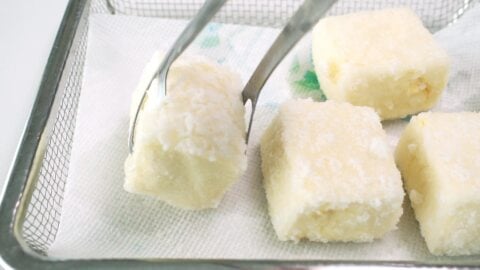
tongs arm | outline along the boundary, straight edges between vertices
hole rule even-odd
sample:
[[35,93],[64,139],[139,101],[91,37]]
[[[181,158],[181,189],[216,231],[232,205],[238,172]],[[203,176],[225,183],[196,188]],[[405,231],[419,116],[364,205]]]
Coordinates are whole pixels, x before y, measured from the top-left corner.
[[242,92],[242,96],[244,104],[250,99],[252,108],[246,137],[247,143],[251,131],[252,123],[256,105],[261,90],[269,77],[285,56],[292,48],[312,27],[329,9],[337,0],[305,0],[283,29],[259,64]]

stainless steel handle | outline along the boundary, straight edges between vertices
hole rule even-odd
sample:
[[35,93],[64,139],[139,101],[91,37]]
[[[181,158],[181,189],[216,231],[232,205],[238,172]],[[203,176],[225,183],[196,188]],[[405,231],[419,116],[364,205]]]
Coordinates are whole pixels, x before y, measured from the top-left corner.
[[167,53],[165,58],[155,73],[159,72],[159,87],[158,89],[160,97],[163,92],[166,96],[166,80],[170,66],[177,59],[196,37],[224,4],[228,0],[207,0],[201,8],[197,14],[189,23]]
[[306,0],[291,18],[280,34],[276,39],[271,47],[263,58],[243,90],[242,94],[243,102],[245,103],[249,100],[251,101],[252,109],[246,137],[247,143],[250,134],[253,118],[258,97],[265,83],[271,74],[285,56],[291,49],[312,27],[329,9],[337,0]]

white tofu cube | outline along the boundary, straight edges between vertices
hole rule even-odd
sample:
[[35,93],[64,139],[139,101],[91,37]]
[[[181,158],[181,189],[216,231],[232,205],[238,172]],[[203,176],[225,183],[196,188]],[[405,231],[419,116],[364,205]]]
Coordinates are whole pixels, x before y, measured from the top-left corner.
[[319,103],[308,100],[290,100],[281,106],[278,114],[263,136],[261,142],[262,169],[271,220],[279,239],[298,241],[302,239],[325,242],[332,241],[348,241],[363,242],[382,237],[385,233],[395,228],[402,213],[403,190],[399,172],[395,166],[393,155],[388,149],[385,133],[381,126],[379,117],[371,108],[330,101]]
[[382,119],[394,119],[429,109],[435,104],[447,83],[449,66],[449,60],[445,51],[439,46],[414,12],[406,8],[375,11],[365,11],[342,16],[328,17],[319,21],[313,31],[313,40],[312,51],[315,68],[321,87],[328,99],[347,102],[356,105],[373,107]]
[[396,162],[402,174],[408,194],[422,233],[430,252],[436,255],[467,255],[480,253],[480,113],[465,112],[463,113],[423,113],[413,118],[403,133],[396,150]]
[[[238,75],[205,58],[186,56],[177,60],[169,71],[167,82],[167,96],[161,98],[157,97],[157,79],[153,82],[146,101],[141,111],[137,122],[133,153],[128,156],[125,165],[125,190],[135,193],[152,195],[174,206],[187,209],[199,209],[216,207],[226,191],[241,175],[246,168],[244,108],[241,97],[242,84]],[[163,57],[158,52],[147,66],[132,102],[132,117],[144,89],[148,84],[148,80]]]

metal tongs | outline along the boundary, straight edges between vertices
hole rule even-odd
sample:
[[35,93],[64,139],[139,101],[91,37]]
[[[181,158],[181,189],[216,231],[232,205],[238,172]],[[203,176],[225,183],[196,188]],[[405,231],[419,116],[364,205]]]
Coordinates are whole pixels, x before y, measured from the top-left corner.
[[[337,0],[305,0],[304,2],[290,19],[259,64],[242,92],[243,103],[246,104],[249,100],[252,106],[246,138],[247,144],[251,130],[253,118],[258,98],[261,90],[269,77],[277,66],[285,56],[292,48],[330,8]],[[170,66],[182,53],[196,37],[224,4],[228,0],[206,0],[197,14],[190,22],[170,49],[154,74],[144,92],[136,110],[133,121],[129,129],[129,138],[128,145],[130,154],[133,152],[136,122],[140,111],[145,99],[147,92],[155,78],[158,76],[158,85],[159,97],[167,95],[166,80]]]

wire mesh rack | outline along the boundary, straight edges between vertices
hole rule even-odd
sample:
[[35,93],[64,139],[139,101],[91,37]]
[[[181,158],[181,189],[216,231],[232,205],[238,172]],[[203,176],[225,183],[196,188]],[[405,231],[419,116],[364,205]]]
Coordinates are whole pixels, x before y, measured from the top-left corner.
[[[109,0],[76,1],[72,0],[69,4],[48,63],[27,130],[24,136],[0,211],[1,254],[6,262],[19,268],[30,268],[101,267],[146,267],[157,266],[157,262],[127,259],[123,260],[100,260],[90,261],[64,260],[60,261],[48,257],[48,251],[59,229],[64,191],[68,176],[70,154],[72,145],[78,103],[82,88],[82,78],[87,46],[88,18],[90,14],[99,13],[182,19],[190,19],[201,5],[203,1],[193,0],[174,1],[170,0]],[[475,4],[474,0],[340,0],[329,10],[329,15],[343,14],[355,11],[401,6],[410,6],[421,17],[427,28],[434,32],[455,22],[470,7]],[[302,2],[298,0],[284,1],[280,0],[272,1],[230,0],[214,19],[219,22],[270,27],[282,27]],[[267,268],[272,265],[286,265],[286,262],[250,262],[252,267]],[[200,263],[213,263],[216,267],[224,265],[241,266],[243,262],[216,262],[203,261]],[[164,261],[159,265],[168,266],[189,266],[177,262]],[[394,265],[394,262],[377,262],[381,265]],[[304,262],[288,262],[297,265],[308,265]],[[348,265],[356,262],[342,262]]]

